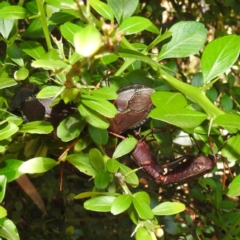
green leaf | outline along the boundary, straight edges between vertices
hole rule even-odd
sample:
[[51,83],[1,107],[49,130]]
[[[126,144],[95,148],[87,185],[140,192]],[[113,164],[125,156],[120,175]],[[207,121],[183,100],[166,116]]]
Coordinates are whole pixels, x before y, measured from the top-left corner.
[[0,132],[1,132],[0,136],[0,140],[4,140],[7,139],[16,133],[19,129],[14,123],[8,122],[10,123],[4,123],[0,125]]
[[0,207],[0,218],[3,218],[7,216],[7,210],[1,206]]
[[103,129],[107,129],[109,126],[109,122],[102,116],[96,112],[86,107],[82,104],[81,103],[78,107],[78,109],[83,118],[91,125],[97,128]]
[[21,67],[25,66],[24,65],[23,57],[22,55],[22,51],[14,44],[10,45],[7,49],[7,53],[11,59],[13,61]]
[[5,176],[7,177],[7,181],[10,182],[18,178],[23,174],[18,170],[20,166],[21,166],[23,162],[19,160],[15,159],[8,159],[6,160],[5,160],[0,169],[0,174]]
[[124,175],[128,175],[125,177],[125,181],[130,185],[133,187],[137,187],[139,184],[139,180],[135,172],[132,171],[132,169],[122,164],[120,164],[119,171]]
[[156,215],[158,216],[163,215],[171,215],[179,213],[185,210],[185,205],[181,203],[177,202],[164,202],[158,205],[154,208],[152,210],[155,216]]
[[91,94],[95,97],[101,98],[107,100],[115,100],[118,96],[116,92],[116,89],[112,87],[103,87],[101,88],[96,89],[92,91],[91,90]]
[[74,45],[77,53],[85,57],[90,57],[95,53],[96,53],[99,48],[101,47],[102,41],[100,32],[93,26],[92,25],[88,25],[82,29],[75,34],[74,39]]
[[48,98],[55,97],[55,96],[60,94],[63,90],[63,87],[57,86],[48,86],[44,88],[37,94],[37,98]]
[[99,189],[105,189],[108,185],[111,179],[108,172],[105,170],[99,170],[101,171],[97,172],[96,176],[94,178],[94,183],[98,190]]
[[82,95],[82,99],[81,101],[84,105],[93,110],[96,111],[102,115],[107,117],[112,118],[117,114],[117,110],[115,106],[111,103],[105,100],[91,96],[87,95]]
[[[74,199],[82,199],[86,198],[93,197],[101,195],[105,195],[108,196],[112,193],[106,192],[107,193],[103,192],[85,192],[81,193],[75,196]],[[113,193],[115,194],[111,194],[114,195],[120,195],[116,193]]]
[[227,111],[232,110],[233,106],[233,102],[231,98],[229,98],[231,97],[227,95],[223,95],[220,100],[221,105],[222,105],[224,110]]
[[221,151],[221,154],[229,160],[227,161],[234,161],[239,160],[240,152],[240,134],[236,134],[228,138],[223,147]]
[[158,107],[152,110],[149,114],[150,117],[154,119],[160,120],[179,127],[182,128],[194,128],[198,126],[206,119],[207,119],[207,115],[201,112],[194,111],[190,109],[176,107],[175,105],[164,105],[164,104],[160,107]]
[[32,67],[37,68],[43,68],[45,70],[59,71],[60,70],[68,67],[69,65],[65,62],[61,60],[47,60],[43,59],[45,60],[36,60],[32,62]]
[[100,171],[105,169],[105,164],[101,153],[98,149],[94,148],[92,148],[91,150],[90,148],[89,155],[89,162],[93,168],[97,171]]
[[0,175],[0,189],[1,187],[0,196],[0,203],[2,203],[3,199],[4,199],[6,190],[7,182],[7,177],[3,175]]
[[60,9],[67,9],[74,5],[75,1],[74,3],[74,0],[45,0],[45,2],[52,6],[53,6]]
[[80,138],[77,142],[74,147],[74,152],[80,152],[88,147],[92,141],[90,137],[88,136],[83,137],[85,138]]
[[0,19],[23,19],[27,18],[27,12],[25,8],[18,6],[7,6],[1,9],[0,10]]
[[151,99],[153,103],[156,107],[160,107],[163,105],[174,105],[177,107],[178,107],[182,108],[187,106],[187,101],[184,96],[180,93],[167,92],[159,91],[160,92],[156,92],[152,93],[151,98]]
[[240,174],[236,176],[231,183],[227,194],[229,198],[230,197],[231,198],[238,197],[240,196]]
[[125,19],[119,27],[119,31],[125,32],[124,33],[125,35],[129,35],[137,33],[147,29],[148,28],[152,25],[152,23],[149,19],[142,17],[141,17],[136,16],[132,17]]
[[230,36],[225,36],[212,41],[208,44],[204,50],[201,61],[202,68],[203,78],[205,84],[209,83],[211,80],[223,73],[231,67],[237,59],[239,55],[240,47],[239,48],[240,37],[236,35],[228,35]]
[[113,159],[109,159],[106,164],[106,167],[109,172],[113,173],[117,172],[120,166],[120,164],[117,160]]
[[14,78],[11,78],[1,77],[0,85],[0,89],[2,89],[16,85],[17,85],[17,83]]
[[10,19],[0,19],[0,32],[2,36],[4,39],[8,39],[9,36],[13,28],[14,24],[15,21]]
[[70,22],[66,22],[66,23],[60,26],[60,29],[61,33],[65,39],[69,41],[73,46],[74,44],[74,36],[77,32],[81,30],[82,28],[81,26],[74,24]]
[[75,114],[65,118],[58,126],[57,129],[57,136],[64,142],[68,142],[78,137],[83,129],[84,129],[86,122],[78,115],[80,114]]
[[147,203],[149,206],[150,204],[150,199],[149,195],[145,192],[138,192],[134,194],[134,198],[135,197],[139,199],[139,201],[143,201]]
[[84,207],[87,211],[88,210],[99,212],[110,212],[112,204],[116,197],[114,196],[99,196],[88,200],[84,202]]
[[117,215],[125,211],[131,206],[132,202],[132,196],[129,194],[124,194],[126,195],[121,195],[116,198],[113,202],[111,209],[111,212],[113,215]]
[[14,77],[17,81],[21,81],[26,79],[29,75],[29,72],[27,68],[23,67],[24,68],[21,68],[14,73]]
[[139,227],[136,232],[136,240],[153,240],[152,236],[150,235],[147,229],[143,227]]
[[106,129],[102,129],[96,128],[90,125],[88,125],[88,131],[93,141],[97,144],[101,145],[105,145],[108,141],[108,131]]
[[22,173],[27,173],[32,174],[39,173],[43,173],[51,169],[57,165],[57,163],[54,159],[42,157],[35,157],[37,158],[33,158],[27,161],[22,163],[18,170]]
[[138,214],[140,218],[144,220],[151,219],[155,216],[154,215],[149,205],[150,204],[147,204],[144,200],[143,202],[141,197],[139,198],[137,194],[136,197],[134,193],[133,198],[133,203],[134,207]]
[[25,42],[21,42],[19,45],[23,52],[24,52],[28,55],[35,59],[41,59],[42,57],[46,52],[43,47],[39,42],[33,41],[23,41]]
[[226,128],[230,127],[231,128],[235,128],[240,129],[240,116],[236,114],[225,113],[227,114],[223,114],[219,116],[214,119],[213,123]]
[[105,3],[98,0],[90,0],[90,4],[93,9],[97,12],[104,18],[109,20],[113,20],[113,13],[111,8],[106,4]]
[[0,220],[0,236],[6,239],[13,240],[20,240],[20,238],[16,227],[12,221],[8,219],[4,218],[3,218],[1,219]]
[[132,138],[127,138],[125,139],[121,142],[120,143],[115,150],[113,154],[113,158],[118,158],[125,155],[129,153],[133,150],[137,143],[137,140],[135,138],[131,137]]
[[180,58],[189,56],[196,53],[201,50],[206,40],[207,34],[207,30],[204,25],[198,22],[192,21],[182,21],[175,24],[168,30],[168,31],[172,33],[172,37],[170,41],[168,43],[164,44],[158,56],[159,61],[160,60],[168,58]]
[[88,154],[80,153],[76,153],[78,154],[71,154],[66,157],[66,161],[67,160],[73,165],[81,172],[89,176],[95,176],[96,174],[96,172],[91,165],[89,161],[89,159]]
[[116,19],[117,19],[117,22],[120,23],[125,19],[131,16],[135,11],[139,3],[139,1],[137,0],[107,0],[108,5],[110,6]]
[[50,122],[42,121],[34,121],[21,125],[21,126],[19,130],[21,132],[27,133],[44,134],[48,134],[52,132],[53,131],[53,127]]

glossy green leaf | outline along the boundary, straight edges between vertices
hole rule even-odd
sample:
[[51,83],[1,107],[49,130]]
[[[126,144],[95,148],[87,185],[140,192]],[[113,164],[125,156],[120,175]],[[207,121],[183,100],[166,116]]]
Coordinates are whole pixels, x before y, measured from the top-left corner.
[[165,202],[161,203],[154,208],[152,210],[155,216],[156,215],[158,216],[163,215],[171,215],[176,214],[185,210],[185,205],[181,203],[177,202]]
[[120,164],[117,160],[113,159],[109,159],[106,164],[106,167],[109,172],[113,173],[117,172],[120,166]]
[[227,113],[225,114],[223,114],[219,116],[215,119],[214,119],[213,123],[223,127],[229,128],[227,127],[240,129],[240,115],[235,114],[231,114]]
[[25,161],[27,162],[23,162],[21,166],[20,166],[18,170],[22,173],[27,173],[32,174],[39,173],[43,173],[51,169],[57,165],[57,163],[54,159],[43,157],[38,157]]
[[89,157],[88,154],[82,153],[79,153],[75,154],[71,154],[66,157],[66,161],[67,160],[73,165],[81,172],[89,176],[94,176],[96,175],[96,171],[93,168],[89,161]]
[[101,153],[98,149],[94,148],[92,148],[91,150],[90,148],[89,155],[89,161],[92,167],[97,171],[104,170],[105,168],[105,164]]
[[16,227],[12,221],[6,218],[1,218],[0,221],[0,236],[6,239],[13,240],[20,240],[20,238]]
[[10,123],[4,123],[0,125],[0,132],[1,132],[0,136],[0,140],[2,140],[7,139],[13,135],[17,132],[19,128],[13,123],[9,122]]
[[109,126],[109,122],[102,116],[96,112],[92,110],[87,107],[86,107],[82,104],[81,103],[78,107],[78,109],[83,118],[91,125],[97,128],[103,129],[107,129]]
[[239,160],[240,152],[240,134],[236,134],[228,138],[223,147],[221,151],[222,155],[228,159],[228,161],[234,161]]
[[61,25],[60,28],[61,33],[65,39],[69,41],[73,46],[74,44],[74,35],[79,31],[83,28],[82,27],[78,25],[74,24],[70,22],[66,22],[66,23]]
[[[93,197],[101,195],[108,195],[106,196],[112,195],[108,192],[85,192],[81,193],[75,196],[74,199],[82,199],[86,198]],[[116,193],[116,194],[114,193],[114,195],[120,195]]]
[[29,72],[27,68],[23,67],[24,68],[21,68],[14,73],[14,77],[17,81],[21,81],[26,79],[29,75]]
[[107,0],[108,5],[110,6],[116,19],[117,19],[117,22],[120,23],[125,19],[126,19],[132,15],[135,11],[139,3],[139,1],[137,0],[127,0],[129,1],[123,0]]
[[7,178],[4,174],[3,176],[1,172],[0,175],[1,173],[0,178],[0,189],[1,187],[0,196],[0,203],[2,203],[3,199],[4,199],[6,190],[7,182]]
[[187,106],[187,101],[184,96],[180,93],[167,92],[159,91],[160,92],[155,92],[151,95],[151,99],[153,103],[156,107],[160,107],[163,105],[175,105],[176,107],[180,107],[182,108]]
[[13,61],[21,67],[25,66],[24,65],[23,57],[22,55],[22,51],[14,44],[10,45],[7,49],[7,52],[12,61]]
[[93,26],[91,25],[87,25],[87,26],[77,32],[74,37],[74,45],[76,50],[78,54],[82,55],[84,57],[90,57],[95,53],[96,53],[99,48],[101,47],[102,41],[100,32]]
[[54,12],[49,19],[48,22],[49,25],[56,24],[61,24],[65,23],[69,21],[71,21],[77,18],[78,16],[74,10],[65,10],[58,12]]
[[115,106],[111,103],[105,100],[91,96],[86,95],[82,95],[82,99],[81,101],[84,105],[93,110],[96,111],[102,115],[107,117],[112,118],[117,114],[117,110]]
[[9,36],[14,26],[14,23],[15,21],[11,19],[0,19],[0,33],[4,39],[8,39]]
[[150,199],[149,195],[145,192],[138,192],[134,194],[134,197],[139,199],[139,201],[143,201],[147,203],[149,206],[150,204]]
[[108,131],[106,129],[102,129],[96,128],[90,125],[88,125],[88,131],[93,141],[97,144],[101,145],[105,145],[108,141]]
[[74,151],[76,152],[80,152],[88,147],[92,141],[90,137],[88,136],[87,136],[85,137],[83,138],[85,139],[81,138],[80,138],[74,146]]
[[39,42],[31,41],[23,41],[25,42],[21,42],[19,45],[23,52],[24,52],[28,55],[35,59],[41,59],[42,57],[46,52],[43,47]]
[[12,78],[2,77],[0,83],[0,89],[2,89],[16,85],[17,85],[17,83],[14,78]]
[[45,0],[45,2],[52,6],[56,7],[57,8],[63,9],[67,9],[74,5],[75,1],[74,3],[74,0]]
[[160,60],[168,58],[180,58],[189,56],[196,53],[201,50],[206,40],[207,34],[207,30],[204,25],[198,22],[192,21],[182,21],[173,25],[168,31],[172,33],[172,37],[170,41],[168,43],[164,44],[158,56],[159,61]]
[[105,65],[107,65],[116,61],[117,61],[118,57],[116,54],[112,53],[105,53],[107,54],[103,54],[103,56],[101,58],[101,62]]
[[155,216],[154,215],[149,205],[150,204],[148,204],[140,198],[137,197],[139,196],[133,196],[133,203],[134,207],[136,210],[140,218],[144,220],[151,219]]
[[116,89],[112,87],[104,87],[96,89],[92,91],[91,92],[91,93],[93,96],[107,100],[115,100],[118,96],[116,92]]
[[119,168],[120,173],[124,174],[122,175],[128,175],[124,178],[127,183],[133,187],[137,187],[139,184],[139,180],[135,172],[132,171],[132,169],[122,164],[121,164]]
[[88,200],[84,202],[84,207],[87,211],[88,210],[99,212],[110,212],[112,204],[116,197],[114,196],[99,196]]
[[80,114],[75,114],[65,118],[58,126],[57,129],[57,135],[63,142],[67,142],[72,140],[78,137],[84,128],[86,124],[86,122],[78,115]]
[[111,208],[111,212],[114,216],[115,215],[119,214],[125,211],[129,208],[132,203],[132,196],[129,194],[124,194],[126,195],[121,195],[116,198],[113,203]]
[[149,113],[149,116],[154,119],[160,120],[179,127],[182,128],[194,128],[198,126],[206,119],[207,119],[207,115],[201,112],[194,111],[190,109],[176,107],[175,105],[165,105],[163,104],[162,106],[154,109]]
[[57,86],[48,86],[44,88],[37,94],[37,98],[49,98],[54,97],[63,91],[63,87]]
[[139,227],[136,232],[136,240],[153,240],[152,236],[150,235],[146,228],[142,227]]
[[97,173],[94,178],[94,183],[98,190],[99,189],[105,189],[108,185],[111,179],[108,172],[105,170],[101,170],[98,172]]
[[237,59],[239,55],[240,47],[239,48],[240,37],[236,35],[228,35],[230,36],[225,36],[214,40],[208,44],[204,50],[201,61],[202,68],[203,78],[205,84],[209,83],[211,80],[223,73],[231,67]]
[[152,23],[149,19],[142,17],[134,16],[129,18],[128,18],[123,21],[119,27],[119,30],[123,32],[125,35],[129,35],[141,32],[141,31],[145,30],[152,25]]
[[20,132],[27,133],[44,134],[48,134],[52,132],[53,131],[53,127],[50,122],[44,121],[34,121],[21,125],[21,126],[19,130]]
[[235,197],[239,197],[240,195],[240,174],[236,176],[231,183],[230,188],[229,186],[228,194],[227,192],[228,197],[232,198]]
[[97,0],[90,0],[90,4],[92,8],[96,11],[104,18],[109,20],[113,20],[113,14],[112,10],[108,5],[101,1]]
[[32,67],[37,68],[41,68],[45,70],[59,71],[60,70],[68,67],[68,64],[65,62],[61,60],[36,60],[32,62]]
[[24,162],[16,159],[8,159],[6,160],[5,160],[0,169],[0,174],[6,176],[8,182],[10,182],[18,178],[23,174],[18,170],[19,168],[23,163]]
[[3,218],[7,216],[7,210],[1,206],[0,207],[0,218]]
[[25,19],[27,16],[27,12],[25,8],[18,6],[7,6],[1,9],[0,10],[0,19]]
[[131,137],[132,138],[127,138],[125,139],[121,142],[120,143],[115,150],[113,154],[113,158],[118,158],[125,155],[129,153],[133,150],[137,143],[137,140],[135,138]]

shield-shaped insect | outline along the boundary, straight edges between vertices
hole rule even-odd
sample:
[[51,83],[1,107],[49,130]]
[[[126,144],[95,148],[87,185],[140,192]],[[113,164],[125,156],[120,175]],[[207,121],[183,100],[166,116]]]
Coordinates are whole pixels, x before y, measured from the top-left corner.
[[151,100],[151,95],[154,91],[154,89],[141,85],[135,84],[137,85],[132,85],[122,88],[118,92],[118,97],[115,102],[116,107],[118,111],[118,113],[113,119],[109,119],[110,125],[109,130],[115,133],[121,133],[129,129],[133,129],[138,127],[144,124],[148,118],[149,111],[153,108],[153,104]]

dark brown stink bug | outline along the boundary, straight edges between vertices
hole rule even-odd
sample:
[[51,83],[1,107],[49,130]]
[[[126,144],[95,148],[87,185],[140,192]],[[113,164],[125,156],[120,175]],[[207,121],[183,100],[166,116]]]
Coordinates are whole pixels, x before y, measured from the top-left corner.
[[151,88],[141,85],[136,84],[125,87],[121,88],[118,92],[118,97],[115,102],[116,107],[119,113],[112,119],[108,119],[110,123],[109,131],[116,133],[121,133],[129,129],[133,129],[138,127],[145,123],[148,118],[149,111],[153,108],[153,104],[151,100],[151,95],[155,90]]

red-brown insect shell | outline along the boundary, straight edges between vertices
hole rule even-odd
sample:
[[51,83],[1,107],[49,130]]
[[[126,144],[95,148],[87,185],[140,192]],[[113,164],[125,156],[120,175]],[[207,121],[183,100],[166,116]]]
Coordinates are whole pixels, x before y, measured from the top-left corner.
[[[190,155],[183,156],[175,160],[174,162],[182,161],[185,159],[187,160],[178,165],[171,171],[164,175],[160,175],[157,180],[157,182],[164,184],[168,184],[181,182],[185,181],[185,182],[190,180],[204,175],[207,173],[211,172],[216,165],[217,161],[220,157],[220,155],[211,155],[205,156],[201,154],[200,154],[196,156]],[[161,166],[163,168],[168,168],[170,164],[166,164]]]
[[159,179],[161,179],[162,173],[163,175],[164,169],[159,164],[156,160],[154,156],[145,141],[139,140],[136,146],[131,155],[134,159],[158,184],[159,182],[158,178]]
[[148,117],[149,111],[153,108],[153,104],[151,100],[151,95],[154,91],[154,89],[149,88],[145,86],[136,84],[137,85],[132,85],[122,88],[118,92],[118,97],[115,102],[116,107],[119,113],[112,119],[108,119],[110,123],[109,131],[116,133],[121,133],[129,129],[133,129],[138,127],[145,123]]

